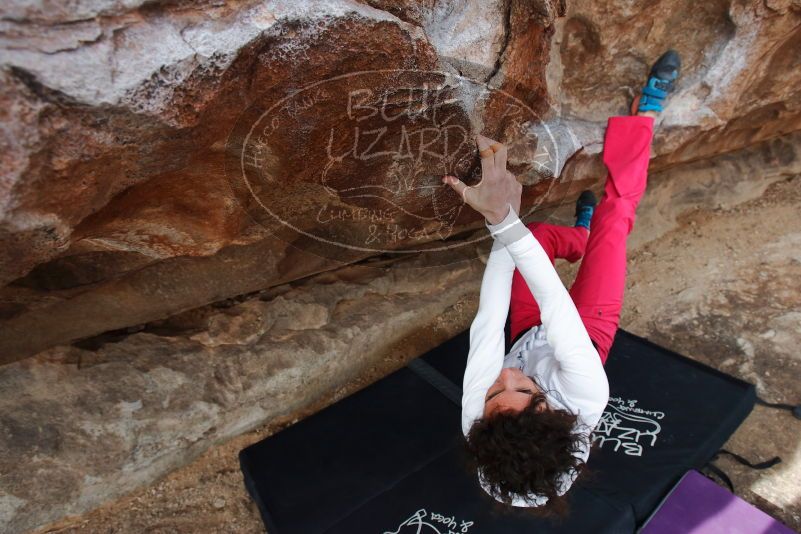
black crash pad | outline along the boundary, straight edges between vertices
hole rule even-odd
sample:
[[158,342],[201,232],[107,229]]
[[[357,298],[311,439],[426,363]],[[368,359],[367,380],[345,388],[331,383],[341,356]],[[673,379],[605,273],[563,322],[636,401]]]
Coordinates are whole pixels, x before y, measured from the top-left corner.
[[[475,474],[466,469],[460,425],[460,407],[410,369],[404,368],[300,422],[239,452],[246,487],[258,506],[270,534],[359,533],[440,533],[593,532],[633,532],[688,469],[703,467],[753,408],[755,393],[753,386],[620,330],[605,367],[610,381],[610,403],[594,435],[597,444],[589,459],[590,478],[576,483],[569,493],[572,514],[562,522],[532,518],[516,508],[499,515],[494,509],[494,501],[479,487]],[[469,330],[422,356],[422,360],[460,387],[469,343]]]

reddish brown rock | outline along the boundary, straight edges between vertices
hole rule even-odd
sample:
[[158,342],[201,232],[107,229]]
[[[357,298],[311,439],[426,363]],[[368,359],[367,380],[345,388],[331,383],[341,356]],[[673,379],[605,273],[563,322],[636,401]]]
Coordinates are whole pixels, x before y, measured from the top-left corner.
[[[507,3],[409,4],[386,11],[355,3],[329,3],[306,11],[302,3],[241,3],[200,9],[186,5],[97,8],[69,32],[58,23],[58,14],[28,9],[5,22],[5,108],[24,111],[9,115],[4,141],[9,172],[3,179],[3,209],[0,213],[0,282],[10,282],[0,296],[2,317],[6,320],[0,339],[1,361],[9,361],[47,346],[154,319],[254,288],[254,283],[220,280],[212,292],[204,262],[170,278],[169,286],[142,276],[156,276],[157,264],[175,258],[221,256],[214,263],[226,262],[224,248],[274,240],[258,246],[278,253],[289,245],[324,259],[291,269],[301,276],[377,254],[419,250],[482,223],[438,177],[455,172],[471,184],[479,178],[471,137],[479,129],[517,142],[516,170],[527,184],[556,175],[525,162],[525,155],[543,142],[525,131],[546,112],[545,63],[556,9],[551,3]],[[229,265],[231,277],[267,285],[287,280],[279,270],[255,275],[247,265]],[[527,199],[540,199],[550,188],[543,184],[527,192]],[[49,334],[31,338],[31,324]],[[480,87],[488,79],[495,90]]]
[[[173,257],[210,257],[229,247],[276,238],[275,251],[289,244],[328,260],[325,269],[372,255],[414,250],[481,223],[437,178],[441,172],[458,172],[469,182],[477,178],[465,146],[446,152],[443,139],[409,136],[399,122],[361,115],[385,101],[397,112],[411,101],[442,114],[423,118],[429,135],[441,135],[446,117],[458,142],[479,130],[509,142],[511,166],[526,186],[524,206],[544,208],[603,176],[597,157],[606,116],[624,111],[654,57],[671,45],[685,58],[682,79],[656,134],[653,171],[741,148],[800,128],[798,2],[744,5],[721,1],[702,5],[676,2],[653,7],[592,2],[380,2],[330,2],[310,11],[301,3],[264,4],[246,1],[223,5],[84,4],[78,12],[11,5],[2,25],[3,176],[0,180],[0,282],[10,283],[0,293],[0,315],[8,321],[0,337],[4,362],[32,352],[20,350],[19,337],[30,336],[29,324],[51,332],[48,343],[62,342],[160,317],[231,294],[200,290],[203,280],[177,276],[158,298],[142,295],[115,308],[98,308],[91,319],[61,324],[73,298],[76,314],[95,292],[139,284],[125,278]],[[266,140],[260,173],[248,188],[237,176],[236,163],[249,129],[272,104],[283,102],[285,126]],[[452,83],[460,77],[494,87],[484,100],[470,86]],[[329,168],[321,153],[331,138],[336,156],[350,155]],[[320,101],[304,108],[319,81],[331,92]],[[357,93],[357,113],[346,115],[354,83],[372,93]],[[412,95],[403,89],[425,83],[443,86]],[[551,180],[579,148],[583,153],[570,161],[560,183]],[[421,158],[397,158],[405,142],[414,155],[433,153]],[[259,278],[265,285],[285,279],[279,272]],[[383,235],[380,248],[371,227],[377,220]],[[232,268],[234,275],[253,279],[246,269]],[[224,283],[233,292],[253,285]],[[371,158],[370,153],[395,151],[391,156]],[[332,76],[362,74],[331,83]]]

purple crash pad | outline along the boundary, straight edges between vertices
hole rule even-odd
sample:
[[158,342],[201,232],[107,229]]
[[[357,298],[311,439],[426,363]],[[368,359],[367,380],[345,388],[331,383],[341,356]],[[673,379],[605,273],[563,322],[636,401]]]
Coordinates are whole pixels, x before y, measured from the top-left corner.
[[641,529],[640,534],[733,534],[794,534],[793,530],[738,497],[695,470],[690,470],[680,480]]

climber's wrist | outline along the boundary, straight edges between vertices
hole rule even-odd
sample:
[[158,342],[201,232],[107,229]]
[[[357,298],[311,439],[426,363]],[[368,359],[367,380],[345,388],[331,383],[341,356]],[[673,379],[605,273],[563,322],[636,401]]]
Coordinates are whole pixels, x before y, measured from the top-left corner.
[[485,218],[490,225],[494,225],[498,224],[504,220],[508,215],[511,208],[509,203],[506,203],[503,207],[496,210],[489,210],[484,213]]

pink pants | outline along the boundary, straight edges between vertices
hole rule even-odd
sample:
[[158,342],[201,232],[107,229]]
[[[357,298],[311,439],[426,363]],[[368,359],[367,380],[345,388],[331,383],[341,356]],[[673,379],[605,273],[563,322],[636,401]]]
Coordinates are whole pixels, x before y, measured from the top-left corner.
[[[642,116],[609,117],[604,143],[603,160],[608,170],[604,193],[591,219],[591,233],[582,227],[567,227],[535,222],[527,225],[553,262],[557,257],[573,262],[583,258],[574,283],[569,291],[591,339],[595,345],[604,365],[618,328],[625,286],[626,268],[626,240],[633,227],[636,209],[646,187],[654,118]],[[515,269],[513,277],[510,311],[511,336],[513,340],[532,327],[541,323],[539,308],[519,270]]]

